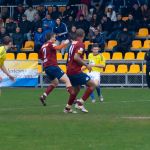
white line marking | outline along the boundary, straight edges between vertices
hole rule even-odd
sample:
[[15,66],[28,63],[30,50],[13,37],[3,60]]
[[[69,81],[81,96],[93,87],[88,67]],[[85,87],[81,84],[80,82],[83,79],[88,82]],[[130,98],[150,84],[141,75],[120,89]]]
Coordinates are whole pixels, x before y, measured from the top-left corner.
[[122,117],[120,118],[125,119],[138,120],[150,120],[150,116],[145,117],[147,116],[130,116],[128,117]]

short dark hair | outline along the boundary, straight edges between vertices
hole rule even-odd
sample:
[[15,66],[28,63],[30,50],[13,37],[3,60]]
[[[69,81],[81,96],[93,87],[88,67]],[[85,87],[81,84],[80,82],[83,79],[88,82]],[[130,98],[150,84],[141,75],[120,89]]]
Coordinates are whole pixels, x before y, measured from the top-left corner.
[[80,28],[76,30],[76,37],[83,37],[85,35],[85,31],[82,29]]
[[50,40],[55,34],[56,33],[52,33],[48,32],[45,37],[46,41]]
[[5,36],[2,41],[3,41],[3,44],[6,45],[8,45],[11,41],[12,43],[12,39],[8,36]]
[[95,43],[92,45],[92,49],[96,47],[100,48],[98,43]]

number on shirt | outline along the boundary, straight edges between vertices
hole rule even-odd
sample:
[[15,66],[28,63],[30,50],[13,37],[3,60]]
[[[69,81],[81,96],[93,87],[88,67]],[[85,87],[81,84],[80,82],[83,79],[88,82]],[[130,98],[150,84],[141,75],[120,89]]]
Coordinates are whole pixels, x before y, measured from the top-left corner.
[[46,53],[47,55],[46,48],[43,48],[44,58],[44,62],[48,61],[47,60]]
[[74,45],[71,45],[69,49],[68,61],[72,60],[71,59],[72,53],[73,53]]

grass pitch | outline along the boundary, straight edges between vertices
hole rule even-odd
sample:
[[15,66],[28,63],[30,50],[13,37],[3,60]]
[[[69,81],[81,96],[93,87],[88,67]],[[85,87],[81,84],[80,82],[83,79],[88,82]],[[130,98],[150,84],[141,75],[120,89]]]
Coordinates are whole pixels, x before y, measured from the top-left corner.
[[65,89],[56,89],[48,98],[46,107],[41,106],[38,97],[43,91],[43,89],[11,89],[2,89],[2,96],[0,96],[0,150],[150,150],[150,141],[149,143],[150,135],[150,90],[146,89],[116,89],[118,88],[110,89],[102,89],[104,98],[105,99],[103,103],[97,102],[94,104],[89,101],[85,104],[89,111],[88,115],[80,112],[77,114],[64,114],[63,111],[68,95]]

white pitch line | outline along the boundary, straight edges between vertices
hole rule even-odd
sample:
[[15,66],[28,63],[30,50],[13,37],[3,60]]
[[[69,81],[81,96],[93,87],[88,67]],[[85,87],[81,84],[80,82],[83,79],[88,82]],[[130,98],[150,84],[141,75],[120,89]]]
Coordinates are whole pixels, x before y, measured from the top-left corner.
[[120,118],[125,119],[138,120],[150,120],[150,116],[129,116],[127,117],[122,117]]

